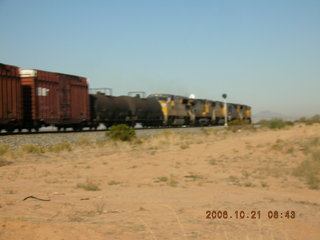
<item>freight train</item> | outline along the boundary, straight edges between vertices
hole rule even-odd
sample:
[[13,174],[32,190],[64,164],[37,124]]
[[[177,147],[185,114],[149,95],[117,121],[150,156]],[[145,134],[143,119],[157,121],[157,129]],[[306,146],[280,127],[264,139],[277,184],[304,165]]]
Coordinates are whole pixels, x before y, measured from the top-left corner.
[[88,83],[86,78],[72,75],[38,70],[24,70],[17,67],[0,63],[0,133],[3,129],[9,132],[25,129],[39,131],[39,127],[55,126],[58,130],[72,128],[76,131],[80,131],[84,128],[96,129],[101,123],[107,127],[117,124],[126,124],[133,127],[138,123],[145,127],[178,126],[203,126],[224,124],[226,112],[229,121],[239,120],[243,122],[251,123],[251,108],[246,105],[228,103],[227,111],[222,102],[203,99],[198,99],[168,94],[152,94],[147,97],[113,96],[100,92],[89,94]]

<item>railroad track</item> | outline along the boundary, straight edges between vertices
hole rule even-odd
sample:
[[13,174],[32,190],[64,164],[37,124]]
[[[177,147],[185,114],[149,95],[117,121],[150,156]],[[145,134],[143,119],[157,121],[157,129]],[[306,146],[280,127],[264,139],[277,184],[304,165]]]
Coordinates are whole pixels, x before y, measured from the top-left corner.
[[[21,132],[17,131],[10,133],[8,133],[4,131],[0,132],[0,138],[1,136],[22,135],[28,135],[49,134],[69,134],[76,133],[95,132],[103,132],[108,131],[110,130],[103,127],[97,128],[99,129],[94,130],[87,128],[86,128],[81,131],[68,130],[64,131],[57,131],[55,127],[49,128],[51,127],[47,128],[42,128],[38,131],[34,131],[30,132],[26,130],[21,131]],[[141,127],[137,127],[133,128],[137,131],[150,130],[161,130],[159,131],[166,129],[186,129],[213,128],[224,128],[224,126],[220,125],[216,125],[214,126],[174,126],[152,127],[145,128]],[[239,125],[240,128],[243,125]]]
[[[14,149],[19,147],[25,144],[33,144],[43,146],[50,146],[58,143],[65,142],[76,143],[80,138],[85,138],[91,141],[97,141],[105,139],[105,132],[109,130],[105,129],[91,130],[88,129],[80,132],[69,131],[63,132],[52,131],[34,132],[31,133],[27,132],[21,132],[23,133],[16,132],[12,134],[4,134],[4,133],[0,135],[0,144],[5,144],[9,145]],[[225,126],[211,126],[207,127],[174,127],[152,128],[135,128],[137,137],[152,136],[160,133],[161,131],[168,130],[180,133],[193,133],[197,134],[202,132],[202,128],[207,129],[223,129]]]

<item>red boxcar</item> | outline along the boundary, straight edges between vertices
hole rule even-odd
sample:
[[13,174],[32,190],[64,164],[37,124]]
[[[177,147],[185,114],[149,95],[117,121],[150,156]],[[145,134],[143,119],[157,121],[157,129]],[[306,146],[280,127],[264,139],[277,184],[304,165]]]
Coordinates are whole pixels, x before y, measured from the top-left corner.
[[16,128],[20,128],[22,123],[22,96],[21,89],[19,72],[19,68],[14,66],[2,64],[0,62],[0,130],[5,129],[9,132],[13,131]]
[[86,78],[70,75],[37,70],[21,70],[21,82],[23,90],[24,114],[24,118],[25,128],[29,129],[34,128],[37,130],[42,126],[46,126],[53,125],[58,127],[58,129],[63,128],[72,127],[76,130],[80,130],[86,125],[89,118],[89,107],[88,86]]

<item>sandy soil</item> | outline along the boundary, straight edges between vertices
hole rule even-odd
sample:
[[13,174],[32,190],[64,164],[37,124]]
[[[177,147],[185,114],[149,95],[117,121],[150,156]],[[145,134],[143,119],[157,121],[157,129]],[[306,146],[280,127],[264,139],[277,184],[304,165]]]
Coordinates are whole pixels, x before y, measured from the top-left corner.
[[[320,239],[320,191],[309,188],[305,181],[291,174],[294,169],[309,156],[302,151],[301,144],[315,137],[320,137],[320,124],[312,126],[297,126],[287,129],[274,131],[268,130],[250,131],[252,130],[206,132],[197,135],[187,134],[177,134],[166,131],[160,135],[141,139],[143,143],[122,143],[114,144],[110,142],[78,146],[69,152],[33,154],[24,154],[19,157],[1,156],[14,163],[0,168],[0,239],[7,240],[21,239],[25,240],[44,239],[62,240],[85,239],[148,239],[152,240],[169,239],[228,239],[301,239],[316,240]],[[227,211],[229,217],[225,218],[206,219],[207,211]],[[278,211],[278,218],[268,219],[268,211]],[[32,198],[22,201],[26,196],[34,196],[48,201],[42,201]],[[240,210],[245,214],[242,220],[239,216]]]

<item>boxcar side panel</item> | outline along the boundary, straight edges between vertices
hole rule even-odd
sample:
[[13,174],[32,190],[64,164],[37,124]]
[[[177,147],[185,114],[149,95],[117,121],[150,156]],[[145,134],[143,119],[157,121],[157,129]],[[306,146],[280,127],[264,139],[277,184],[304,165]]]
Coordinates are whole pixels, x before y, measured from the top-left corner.
[[22,120],[22,113],[21,84],[19,74],[19,68],[14,66],[3,64],[0,63],[0,124],[4,125],[10,122],[17,124]]

